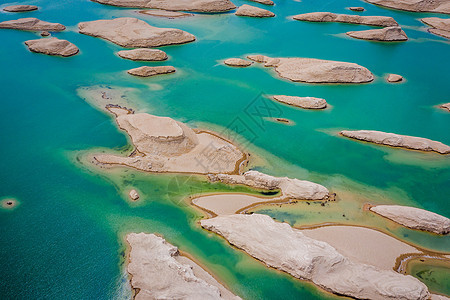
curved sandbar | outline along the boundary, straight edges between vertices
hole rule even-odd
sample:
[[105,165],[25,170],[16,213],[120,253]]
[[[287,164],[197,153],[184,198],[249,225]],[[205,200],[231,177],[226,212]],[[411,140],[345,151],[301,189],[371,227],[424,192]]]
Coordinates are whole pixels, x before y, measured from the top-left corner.
[[82,22],[78,24],[79,30],[80,33],[96,37],[100,37],[123,47],[129,47],[127,48],[138,47],[145,48],[187,43],[195,40],[195,36],[182,30],[169,28],[160,28],[152,26],[145,22],[136,18],[124,17],[110,20],[101,20],[86,22]]
[[239,16],[254,17],[262,18],[267,17],[274,17],[275,15],[273,12],[257,7],[244,4],[238,8],[235,14],[235,15]]
[[450,6],[448,0],[435,0],[431,1],[427,0],[365,0],[366,2],[377,5],[395,9],[407,11],[418,12],[429,12],[450,14]]
[[358,39],[377,41],[391,42],[396,41],[407,41],[408,38],[405,32],[399,27],[387,27],[380,29],[375,29],[360,31],[352,31],[345,33],[349,36]]
[[450,233],[450,219],[432,212],[425,210],[413,207],[394,205],[379,205],[370,208],[370,211],[374,212],[397,223],[409,228],[431,232],[444,235]]
[[2,9],[5,11],[10,12],[26,12],[33,11],[38,9],[38,7],[33,5],[11,5],[13,6],[8,6]]
[[276,95],[272,96],[272,98],[277,101],[285,104],[301,108],[308,109],[323,109],[327,107],[327,103],[325,99],[310,97],[284,96],[286,95]]
[[427,288],[423,283],[411,276],[407,276],[397,273],[392,270],[381,270],[373,266],[353,261],[343,255],[327,243],[312,239],[285,223],[275,222],[270,216],[257,214],[247,215],[233,215],[221,216],[200,221],[202,227],[223,236],[229,243],[243,250],[252,256],[269,266],[288,273],[297,278],[311,281],[324,289],[337,294],[363,299],[418,299],[423,300],[428,299],[430,295]]
[[293,16],[294,20],[302,21],[315,22],[333,22],[346,23],[366,25],[387,27],[392,26],[398,26],[398,24],[392,17],[380,16],[365,16],[355,15],[337,14],[329,12],[312,12]]
[[57,23],[52,23],[44,21],[34,18],[20,18],[22,19],[6,21],[0,23],[0,29],[12,29],[28,31],[63,31],[66,29],[64,25]]
[[241,175],[235,175],[223,174],[209,175],[209,180],[213,182],[218,181],[228,184],[232,184],[245,185],[253,188],[269,190],[280,190],[282,194],[278,197],[270,199],[273,201],[280,200],[327,200],[333,198],[328,189],[321,185],[308,181],[300,180],[295,178],[293,179],[286,177],[276,177],[256,171],[248,171]]
[[340,132],[341,135],[350,138],[368,142],[378,144],[415,150],[426,151],[433,151],[442,154],[450,154],[450,147],[440,142],[435,141],[424,138],[402,135],[391,133],[387,133],[379,131],[368,130],[350,131],[345,130]]
[[131,249],[127,270],[132,277],[130,282],[133,289],[137,291],[134,298],[135,300],[144,299],[241,299],[234,295],[197,264],[187,257],[180,255],[178,248],[170,244],[164,239],[153,234],[137,233],[130,233],[125,237]]
[[246,60],[238,58],[229,58],[224,61],[224,65],[225,64],[229,66],[238,67],[247,67],[251,65],[252,65],[253,62]]
[[239,150],[236,146],[213,133],[204,131],[195,131],[183,124],[168,117],[159,117],[144,113],[133,114],[129,110],[109,105],[108,109],[116,116],[116,121],[120,129],[126,131],[135,147],[135,151],[128,156],[121,156],[109,154],[93,154],[92,162],[101,166],[107,166],[122,165],[149,172],[192,173],[198,174],[223,173],[238,173],[241,163],[247,160],[247,155]]
[[48,38],[44,39],[30,40],[24,42],[28,47],[30,51],[44,54],[49,55],[53,55],[67,57],[71,56],[76,55],[79,51],[78,47],[66,40],[61,40],[57,38]]
[[421,21],[425,24],[432,27],[433,28],[428,29],[429,32],[446,38],[450,40],[450,19],[439,18],[435,17],[430,17],[428,18],[422,18]]
[[352,63],[306,58],[271,58],[267,56],[259,55],[249,55],[248,58],[257,62],[264,62],[264,67],[273,67],[280,77],[288,79],[295,82],[318,83],[365,83],[373,81],[374,77],[372,73],[366,68],[356,64]]
[[148,77],[165,74],[173,73],[177,70],[172,66],[159,66],[151,67],[147,66],[143,66],[141,67],[135,68],[127,71],[128,74],[141,77]]
[[196,1],[188,0],[90,0],[103,4],[124,7],[142,8],[163,9],[161,10],[178,11],[205,12],[213,13],[214,12],[223,12],[231,10],[237,8],[231,1],[227,0],[194,0]]
[[118,56],[122,58],[137,61],[162,61],[167,60],[168,56],[167,55],[164,51],[157,49],[142,48],[140,49],[125,50],[119,51],[117,52]]

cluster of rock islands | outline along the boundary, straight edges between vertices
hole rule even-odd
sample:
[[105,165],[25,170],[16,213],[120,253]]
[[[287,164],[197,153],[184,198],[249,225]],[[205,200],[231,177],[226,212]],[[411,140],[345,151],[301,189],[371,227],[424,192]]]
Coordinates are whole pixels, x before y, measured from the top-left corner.
[[[239,194],[201,195],[192,200],[192,204],[210,213],[211,218],[200,221],[202,228],[216,233],[232,244],[268,266],[285,272],[298,279],[307,280],[332,293],[362,299],[428,299],[432,296],[425,285],[415,278],[395,272],[390,265],[400,255],[421,251],[379,232],[374,233],[354,226],[323,228],[319,231],[338,232],[375,235],[387,248],[400,246],[400,250],[389,256],[389,267],[358,258],[357,248],[339,244],[336,240],[314,231],[299,230],[285,223],[276,222],[269,216],[257,214],[245,214],[247,209],[260,203],[279,203],[303,200],[322,201],[334,201],[336,195],[326,187],[316,183],[295,178],[277,177],[253,170],[244,171],[250,156],[232,142],[211,131],[190,128],[185,124],[168,117],[135,112],[131,109],[121,106],[112,98],[104,97],[105,92],[100,90],[102,98],[109,103],[101,106],[113,115],[119,128],[128,134],[134,149],[128,155],[104,152],[89,154],[90,161],[101,168],[128,167],[147,172],[162,173],[183,173],[207,175],[208,181],[234,185],[241,185],[258,190],[278,191],[277,196],[266,198]],[[125,237],[129,246],[129,262],[127,268],[136,299],[240,299],[221,284],[203,268],[180,252],[177,248],[155,234],[131,233]],[[169,58],[165,52],[154,47],[189,43],[197,40],[194,35],[180,29],[155,27],[137,18],[124,17],[114,19],[83,22],[78,24],[79,33],[101,38],[126,48],[139,48],[119,51],[117,55],[121,58],[136,61],[164,61]],[[225,65],[242,68],[258,64],[274,69],[278,76],[293,82],[355,84],[372,82],[375,77],[368,69],[355,63],[297,57],[276,57],[255,54],[242,58],[230,58],[223,61]],[[153,16],[170,18],[191,17],[195,13],[213,13],[226,12],[236,9],[235,15],[247,17],[275,17],[275,13],[262,8],[245,4],[238,8],[228,0],[92,0],[102,4],[143,9],[141,13]],[[338,22],[383,27],[375,29],[346,32],[348,36],[359,39],[390,42],[408,40],[407,35],[392,17],[336,14],[329,12],[313,12],[294,16],[293,20],[313,22]],[[390,205],[370,206],[370,211],[405,227],[444,235],[450,233],[450,220],[437,214],[413,207]],[[412,150],[450,154],[450,146],[424,138],[368,130],[350,131],[344,130],[339,133],[345,137],[367,142]],[[370,3],[391,8],[410,11],[450,13],[449,1],[444,0],[364,0]],[[49,55],[70,56],[80,53],[78,47],[68,41],[53,37],[25,41],[31,51]],[[0,22],[0,28],[42,32],[43,37],[66,29],[63,24],[45,22],[34,17]],[[281,95],[272,95],[272,100],[304,109],[323,109],[327,107],[327,101],[322,98]],[[450,25],[448,19],[431,17],[422,19],[431,33],[450,38]],[[142,66],[128,71],[131,75],[145,77],[176,72],[174,66]],[[23,12],[37,10],[35,5],[15,5],[3,8],[7,12]],[[139,192],[132,188],[128,193],[130,199],[137,202],[140,198]],[[403,80],[401,75],[389,74],[387,82],[399,82]],[[268,6],[275,5],[272,0],[250,0]],[[10,200],[1,202],[3,207],[11,207],[17,203]],[[362,12],[363,7],[349,7],[351,11]],[[449,103],[440,106],[450,111]]]

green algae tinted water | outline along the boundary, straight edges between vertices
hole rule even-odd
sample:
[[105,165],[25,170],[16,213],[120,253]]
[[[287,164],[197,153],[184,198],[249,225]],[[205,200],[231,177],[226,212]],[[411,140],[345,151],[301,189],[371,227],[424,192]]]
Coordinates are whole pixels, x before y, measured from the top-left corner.
[[[26,2],[40,6],[40,10],[24,14],[0,13],[0,21],[24,17],[36,17],[46,21],[63,23],[69,29],[53,36],[71,41],[80,48],[80,54],[70,58],[50,57],[29,52],[23,41],[39,38],[37,33],[0,29],[1,140],[0,198],[13,197],[21,203],[15,210],[0,210],[0,255],[1,269],[0,294],[3,299],[98,299],[129,298],[130,294],[124,269],[124,234],[133,231],[156,232],[195,257],[212,271],[238,295],[247,299],[313,299],[334,298],[311,285],[270,269],[230,246],[222,239],[201,229],[196,222],[202,216],[181,200],[189,194],[233,189],[207,183],[202,179],[189,180],[189,185],[179,189],[174,188],[174,175],[147,175],[129,170],[108,173],[90,168],[77,159],[82,151],[100,148],[124,149],[127,138],[118,131],[112,119],[78,97],[77,88],[102,84],[136,89],[136,109],[175,118],[191,125],[221,128],[238,124],[245,139],[251,142],[249,149],[266,158],[266,163],[258,167],[269,174],[314,180],[331,188],[354,189],[373,202],[406,204],[424,208],[449,217],[450,165],[448,157],[373,146],[337,137],[334,133],[340,129],[372,129],[425,137],[449,144],[450,114],[433,107],[449,100],[448,72],[450,65],[448,58],[449,44],[445,39],[428,34],[418,19],[432,14],[417,14],[384,9],[357,1],[279,1],[272,9],[278,17],[269,19],[238,18],[232,14],[209,15],[173,20],[138,16],[152,25],[185,29],[198,37],[196,43],[162,48],[169,54],[169,61],[150,65],[173,65],[178,69],[176,74],[159,78],[141,79],[126,75],[125,70],[147,64],[120,59],[115,53],[121,48],[98,38],[77,34],[76,23],[83,21],[125,16],[136,16],[135,10],[108,7],[85,0],[57,1],[42,0]],[[270,56],[298,56],[354,62],[367,67],[377,77],[373,83],[360,85],[318,85],[296,84],[277,78],[272,71],[259,66],[243,69],[230,68],[220,64],[220,60],[259,52]],[[343,24],[315,24],[289,20],[290,15],[314,11],[348,12],[345,6],[366,6],[367,14],[393,16],[402,26],[411,40],[405,43],[386,44],[349,39],[341,33],[369,27]],[[326,98],[332,108],[325,111],[305,111],[267,102],[262,94],[282,94]],[[392,230],[392,234],[411,241],[439,251],[450,252],[448,238],[407,231]],[[142,202],[130,203],[124,196],[127,186],[136,187],[142,194]],[[399,73],[407,79],[403,84],[386,84],[383,78],[386,73]],[[295,127],[265,121],[262,116],[284,117],[295,121]],[[364,222],[353,204],[348,206],[356,223]],[[287,210],[290,220],[301,223],[301,216]],[[254,112],[262,104],[270,108],[271,116],[263,109],[255,116]],[[387,226],[382,220],[372,226]],[[248,1],[234,1],[237,6]],[[311,217],[310,222],[321,222]]]

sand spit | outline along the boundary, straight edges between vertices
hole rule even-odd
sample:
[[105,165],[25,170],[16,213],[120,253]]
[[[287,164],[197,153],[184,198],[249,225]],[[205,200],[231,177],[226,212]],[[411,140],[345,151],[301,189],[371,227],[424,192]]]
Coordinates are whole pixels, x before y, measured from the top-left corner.
[[247,67],[251,65],[252,65],[253,62],[246,60],[238,58],[229,58],[224,61],[224,65],[225,64],[229,66],[238,67]]
[[395,74],[389,74],[386,80],[391,83],[395,83],[403,81],[403,77],[401,75]]
[[149,10],[143,10],[138,12],[142,14],[158,17],[161,17],[171,19],[182,18],[187,17],[194,16],[193,14],[180,12],[163,10],[159,9],[153,9]]
[[341,135],[350,138],[368,142],[373,143],[395,147],[399,147],[407,149],[417,150],[424,151],[434,151],[441,154],[450,154],[450,147],[440,142],[435,141],[424,138],[402,135],[391,133],[384,133],[386,132],[368,130],[350,131],[345,130],[340,132]]
[[280,77],[288,79],[295,82],[318,83],[365,83],[373,81],[374,77],[372,73],[366,68],[354,63],[341,62],[317,59],[305,58],[272,58],[261,55],[249,55],[248,58],[257,62],[264,63],[264,67],[273,67]]
[[333,22],[346,23],[367,25],[374,26],[390,27],[391,26],[398,26],[398,24],[392,17],[380,16],[365,16],[355,15],[337,14],[329,12],[314,12],[310,13],[300,14],[292,17],[294,20],[314,22]]
[[371,265],[384,270],[391,270],[395,267],[397,258],[405,254],[415,253],[420,254],[421,252],[415,248],[388,235],[375,230],[363,227],[351,226],[331,226],[326,226],[310,229],[300,230],[305,236],[328,243],[340,253],[344,255],[353,261],[366,264]]
[[349,36],[358,39],[377,41],[389,42],[402,41],[407,41],[408,38],[405,32],[399,27],[387,27],[380,29],[375,29],[360,31],[352,31],[345,33]]
[[275,15],[273,12],[263,9],[245,4],[238,8],[235,14],[235,15],[239,16],[254,17],[262,18],[267,17],[274,17]]
[[439,108],[446,110],[450,112],[450,103],[446,103],[439,105]]
[[168,243],[164,239],[153,234],[137,233],[131,233],[126,236],[126,239],[131,248],[127,270],[132,277],[130,286],[138,292],[135,296],[135,300],[150,299],[241,299],[235,296],[197,264],[188,258],[180,255],[178,248]]
[[224,12],[237,8],[231,1],[227,0],[198,0],[194,1],[190,0],[91,0],[103,4],[123,7],[144,8],[159,9],[173,11],[207,12],[210,13],[220,12]]
[[13,6],[8,6],[2,9],[5,11],[10,12],[26,12],[33,11],[38,9],[38,7],[33,5],[11,5]]
[[101,20],[86,22],[82,22],[78,24],[79,30],[80,33],[105,39],[123,47],[131,48],[134,47],[145,48],[187,43],[195,40],[195,36],[182,30],[169,28],[160,28],[152,26],[145,22],[136,18],[124,17],[110,20]]
[[118,56],[122,58],[137,61],[162,61],[167,60],[168,56],[167,55],[164,51],[157,49],[142,48],[140,49],[125,50],[119,51],[117,52]]
[[66,29],[64,25],[57,23],[51,23],[34,18],[20,18],[22,19],[6,21],[0,23],[0,29],[12,29],[30,31],[63,31]]
[[370,208],[370,210],[397,223],[409,228],[431,232],[444,235],[450,233],[450,219],[432,212],[418,208],[395,205],[379,205]]
[[30,40],[24,42],[28,47],[30,51],[44,54],[49,55],[53,55],[67,57],[71,56],[76,55],[79,51],[78,47],[66,40],[61,40],[57,38],[48,38],[44,39]]
[[269,5],[274,5],[274,2],[270,0],[249,0],[251,1],[262,4]]
[[197,174],[222,173],[237,173],[242,162],[246,161],[246,155],[231,143],[211,132],[195,131],[183,124],[168,117],[159,117],[144,113],[134,114],[119,107],[110,106],[109,110],[114,113],[119,128],[127,132],[135,148],[132,154],[128,156],[121,156],[109,154],[96,154],[92,156],[92,162],[101,166],[107,166],[122,165],[149,172],[193,173]]
[[284,96],[286,95],[276,95],[272,96],[272,98],[277,101],[282,103],[301,108],[308,109],[323,109],[327,107],[327,103],[325,99],[310,97]]
[[218,181],[228,184],[232,184],[245,185],[253,188],[269,190],[281,190],[281,196],[272,199],[272,201],[283,200],[325,200],[333,198],[328,189],[321,185],[311,182],[297,179],[293,179],[286,177],[275,177],[256,171],[246,171],[243,175],[233,175],[225,174],[209,175],[209,180],[213,182]]
[[431,26],[433,28],[428,29],[429,32],[446,38],[450,40],[450,19],[446,19],[434,17],[430,17],[428,18],[422,18],[421,21],[427,25]]
[[141,67],[135,68],[127,71],[128,74],[141,77],[148,77],[166,74],[173,73],[177,70],[172,66],[159,66],[151,67],[147,66],[143,66]]
[[448,0],[431,0],[433,1],[427,0],[365,0],[366,2],[377,5],[395,9],[407,11],[418,12],[429,12],[450,14],[450,4]]
[[231,244],[241,249],[269,266],[288,273],[297,278],[311,281],[324,289],[337,294],[362,299],[428,299],[430,295],[427,288],[423,283],[411,276],[407,276],[397,273],[392,270],[381,270],[373,266],[356,262],[344,256],[327,243],[306,237],[301,231],[294,229],[287,224],[275,222],[270,216],[257,214],[247,215],[240,214],[236,215],[219,216],[211,219],[201,220],[201,226],[222,236]]

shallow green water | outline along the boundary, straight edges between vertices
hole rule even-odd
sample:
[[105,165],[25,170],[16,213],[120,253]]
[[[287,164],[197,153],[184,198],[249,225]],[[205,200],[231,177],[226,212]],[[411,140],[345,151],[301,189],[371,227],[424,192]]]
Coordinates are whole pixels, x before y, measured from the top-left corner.
[[[170,242],[192,254],[213,271],[238,295],[247,299],[313,299],[329,297],[311,285],[265,267],[229,245],[223,240],[200,229],[196,222],[201,215],[179,200],[189,194],[227,188],[196,180],[178,191],[172,187],[176,177],[168,175],[154,176],[125,170],[112,174],[93,171],[75,160],[79,152],[99,147],[122,149],[127,142],[110,117],[92,107],[76,95],[79,87],[103,84],[138,88],[135,106],[139,110],[170,116],[193,126],[225,127],[237,124],[245,139],[252,142],[248,149],[265,157],[268,162],[258,168],[270,174],[314,180],[332,189],[337,186],[349,189],[357,186],[371,195],[376,190],[381,203],[392,202],[421,207],[449,217],[450,169],[448,157],[373,146],[337,137],[333,133],[339,129],[373,129],[426,137],[450,144],[450,114],[437,110],[432,106],[448,101],[449,44],[444,39],[426,33],[417,18],[431,15],[387,10],[357,1],[279,1],[272,9],[278,16],[274,19],[241,18],[228,14],[171,20],[139,16],[154,26],[183,28],[199,38],[195,43],[162,48],[171,57],[165,64],[177,67],[176,75],[159,78],[143,79],[131,77],[124,71],[145,64],[121,59],[114,53],[121,48],[100,39],[78,34],[76,28],[78,22],[105,18],[135,15],[134,11],[103,6],[86,0],[56,1],[29,1],[43,8],[38,11],[19,15],[0,13],[0,21],[28,16],[65,24],[69,30],[54,35],[75,43],[81,50],[80,54],[70,58],[50,57],[29,52],[22,42],[40,37],[34,33],[0,29],[1,129],[0,133],[1,149],[0,196],[19,199],[20,206],[13,210],[0,210],[0,256],[1,268],[0,295],[5,299],[44,298],[85,299],[109,299],[129,296],[123,271],[123,234],[132,231],[159,232]],[[220,64],[221,59],[259,52],[271,56],[299,56],[355,62],[365,66],[377,76],[375,83],[360,85],[318,85],[296,84],[277,78],[272,71],[256,66],[245,69],[228,68]],[[404,28],[411,40],[400,44],[375,43],[345,38],[341,33],[368,27],[342,24],[314,24],[289,20],[287,16],[310,11],[348,12],[344,7],[365,5],[368,14],[393,16]],[[324,97],[333,108],[322,112],[299,110],[265,101],[261,94],[279,94]],[[441,251],[450,251],[448,238],[411,233],[413,241]],[[250,113],[263,104],[269,105],[274,116],[292,119],[296,126],[266,122]],[[122,195],[129,184],[142,191],[143,202],[131,205]],[[402,74],[408,80],[402,84],[386,84],[382,77],[389,72]],[[401,230],[391,232],[401,237]],[[234,1],[238,6],[247,1]],[[301,217],[290,214],[295,220]]]
[[448,275],[450,271],[450,263],[437,260],[420,260],[416,259],[408,263],[407,273],[417,278],[423,282],[429,287],[430,291],[446,295],[450,295],[450,278]]

